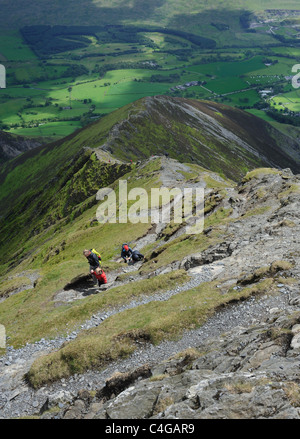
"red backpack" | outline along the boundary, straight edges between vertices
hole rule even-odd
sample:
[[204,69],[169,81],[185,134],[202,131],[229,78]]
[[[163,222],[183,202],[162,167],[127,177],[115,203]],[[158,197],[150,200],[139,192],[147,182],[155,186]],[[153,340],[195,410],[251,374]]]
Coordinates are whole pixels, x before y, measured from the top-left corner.
[[99,280],[102,284],[106,284],[107,282],[107,278],[105,272],[102,270],[101,274],[96,274],[96,272],[94,272],[94,274],[98,281]]

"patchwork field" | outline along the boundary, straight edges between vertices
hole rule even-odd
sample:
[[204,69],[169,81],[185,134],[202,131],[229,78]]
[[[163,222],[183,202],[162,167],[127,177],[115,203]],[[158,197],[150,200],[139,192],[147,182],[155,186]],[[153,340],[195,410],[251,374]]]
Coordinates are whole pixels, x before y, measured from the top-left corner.
[[[142,97],[162,94],[197,99],[208,99],[249,110],[260,110],[255,113],[266,120],[270,118],[263,110],[269,108],[278,112],[299,112],[299,92],[292,87],[292,67],[300,61],[300,50],[298,42],[300,27],[297,18],[295,2],[291,1],[293,11],[276,13],[263,11],[270,2],[247,2],[250,11],[241,10],[242,2],[221,2],[205,9],[196,1],[190,2],[188,12],[181,2],[172,1],[155,3],[152,10],[142,1],[135,5],[140,14],[138,18],[132,4],[130,10],[116,0],[108,6],[105,1],[93,2],[94,13],[103,12],[103,22],[86,26],[84,18],[80,26],[74,22],[72,26],[46,27],[42,19],[34,26],[0,31],[0,62],[5,65],[7,73],[7,89],[0,89],[0,129],[30,136],[50,135],[54,139],[62,137],[102,116]],[[115,11],[115,7],[124,14],[120,22],[105,24]],[[39,15],[40,7],[33,0],[29,3],[35,6],[34,14]],[[66,3],[66,12],[71,5],[76,9],[79,5],[71,1]],[[10,6],[4,2],[4,10],[11,11]],[[125,25],[120,23],[131,15]],[[166,24],[163,17],[170,17]],[[300,123],[298,119],[292,124]]]

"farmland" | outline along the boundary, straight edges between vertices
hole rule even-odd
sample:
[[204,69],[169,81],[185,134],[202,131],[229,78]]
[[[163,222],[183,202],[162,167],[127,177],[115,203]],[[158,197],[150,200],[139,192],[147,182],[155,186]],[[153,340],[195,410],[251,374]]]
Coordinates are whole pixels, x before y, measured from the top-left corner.
[[278,112],[293,114],[300,112],[299,91],[292,86],[292,67],[300,61],[300,50],[298,36],[300,29],[296,18],[272,16],[263,22],[262,15],[242,15],[239,10],[230,11],[220,10],[216,11],[202,11],[200,15],[207,19],[199,21],[199,14],[188,16],[180,14],[181,22],[176,21],[180,16],[172,17],[170,28],[151,25],[53,26],[26,26],[19,30],[0,30],[0,62],[5,65],[7,73],[7,89],[0,89],[0,128],[12,133],[56,139],[64,136],[102,116],[144,96],[164,94],[220,102],[247,110],[266,120],[273,120],[263,109],[270,108]]

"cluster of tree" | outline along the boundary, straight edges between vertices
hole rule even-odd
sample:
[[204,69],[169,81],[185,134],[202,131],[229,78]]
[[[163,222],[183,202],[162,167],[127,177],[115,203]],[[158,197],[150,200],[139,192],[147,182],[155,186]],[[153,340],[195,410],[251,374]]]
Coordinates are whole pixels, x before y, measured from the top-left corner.
[[277,58],[276,60],[274,60],[271,58],[263,57],[262,60],[263,63],[266,64],[277,64],[278,62]]
[[[215,40],[197,35],[175,29],[171,29],[163,27],[147,26],[134,26],[112,25],[108,25],[104,27],[104,28],[107,33],[115,38],[118,38],[124,42],[128,42],[133,43],[135,38],[137,43],[141,43],[145,37],[137,35],[140,33],[151,33],[155,32],[180,37],[202,48],[215,48],[216,44]],[[98,34],[99,40],[103,36]]]
[[87,47],[91,41],[85,36],[94,36],[100,42],[104,42],[142,44],[156,48],[156,44],[149,38],[143,35],[144,33],[155,32],[176,36],[185,39],[199,47],[209,49],[215,48],[216,42],[212,39],[177,30],[157,27],[140,27],[117,25],[95,26],[62,26],[37,25],[33,26],[26,26],[21,29],[21,34],[26,42],[39,57],[46,57],[53,54]]
[[283,35],[279,34],[273,34],[271,35],[282,43],[285,44],[295,44],[299,45],[299,39],[295,38],[287,38]]
[[101,113],[97,113],[89,111],[89,112],[83,114],[80,118],[80,123],[82,127],[83,127],[91,123],[92,120],[96,119],[100,119],[100,118],[105,116],[105,114]]
[[178,49],[172,50],[168,49],[170,50],[162,50],[165,52],[175,56],[181,61],[188,61],[190,57],[194,57],[194,51],[191,49]]
[[[184,42],[177,39],[171,36],[165,36],[164,39],[165,42],[168,43],[175,45],[178,45],[182,47],[187,47],[189,46],[187,42]],[[157,48],[159,48],[158,45]]]
[[111,70],[128,69],[148,69],[155,70],[159,68],[159,65],[155,64],[149,64],[149,63],[148,59],[147,61],[133,62],[127,62],[113,63],[102,65],[101,66],[97,64],[96,64],[94,69],[93,69],[92,73],[99,73],[100,77],[105,75],[106,72]]
[[252,107],[256,109],[262,110],[270,107],[270,104],[267,102],[259,101],[255,103]]
[[150,39],[140,34],[140,29],[131,26],[113,25],[106,25],[101,31],[97,33],[97,39],[103,43],[111,43],[109,42],[119,43],[141,44],[155,48],[157,47],[155,43]]
[[88,35],[95,36],[95,30],[99,29],[96,27],[74,26],[61,26],[39,25],[33,26],[26,26],[20,29],[22,36],[26,42],[38,56],[42,57],[61,52],[87,47],[90,42],[88,38],[84,37],[84,35]]
[[161,28],[156,28],[153,30],[148,30],[148,32],[157,32],[165,34],[174,35],[178,37],[180,37],[187,40],[193,44],[200,47],[204,49],[211,49],[216,47],[216,41],[210,38],[208,38],[193,34],[178,30],[173,29]]
[[85,58],[96,58],[103,57],[102,61],[104,61],[106,56],[107,57],[116,57],[120,56],[133,54],[137,53],[141,53],[141,50],[134,48],[135,49],[130,49],[122,51],[122,50],[117,51],[113,52],[100,52],[88,53],[77,55],[74,54],[69,58],[76,61],[77,60],[81,60]]
[[240,24],[242,28],[246,30],[249,29],[251,18],[251,12],[249,11],[246,11],[242,12],[239,18]]
[[159,74],[155,74],[150,77],[150,82],[159,82],[168,83],[172,83],[181,79],[179,74],[171,74],[168,76]]
[[10,126],[5,123],[1,120],[0,121],[0,130],[9,130],[10,128]]
[[83,65],[79,64],[72,64],[68,66],[64,73],[59,76],[64,77],[69,77],[76,78],[76,77],[89,74],[89,70]]
[[222,31],[229,30],[229,28],[230,28],[228,24],[222,23],[217,23],[211,22],[211,25],[215,27],[217,30]]
[[[27,78],[23,79],[18,79],[16,76],[15,72],[10,72],[7,76],[7,83],[10,85],[23,85],[24,88],[28,88],[30,87],[28,84],[28,80]],[[30,78],[30,82],[39,81],[45,81],[49,79],[49,75],[45,71],[43,72],[36,72],[35,75]]]
[[292,114],[284,114],[273,109],[269,109],[266,113],[270,116],[276,121],[282,123],[289,124],[295,126],[300,126],[300,117]]

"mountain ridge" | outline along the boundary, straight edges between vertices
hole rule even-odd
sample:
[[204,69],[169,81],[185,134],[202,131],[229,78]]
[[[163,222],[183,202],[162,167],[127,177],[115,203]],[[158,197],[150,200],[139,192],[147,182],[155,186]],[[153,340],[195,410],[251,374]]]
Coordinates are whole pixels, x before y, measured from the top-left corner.
[[[114,126],[106,143],[100,147],[109,151],[118,157],[125,159],[131,159],[146,158],[146,154],[154,154],[167,152],[172,158],[193,162],[234,179],[239,179],[245,171],[245,167],[258,166],[274,166],[291,167],[295,172],[299,172],[300,155],[298,142],[290,140],[263,120],[241,110],[212,102],[162,96],[142,98],[131,106],[127,117]],[[209,156],[214,153],[208,150],[211,141],[216,154],[226,171],[213,162],[218,160],[212,156],[210,161]],[[237,167],[232,170],[235,160],[240,160],[243,171],[234,176],[234,171],[238,173]],[[132,147],[136,139],[140,139],[140,146]],[[166,129],[159,132],[158,126]],[[231,157],[227,161],[226,154]],[[198,148],[204,152],[195,151]],[[191,134],[185,130],[192,130]],[[187,142],[189,149],[185,146]]]
[[[50,228],[70,221],[87,207],[96,203],[95,196],[99,188],[113,183],[114,179],[127,173],[134,162],[146,159],[154,155],[166,155],[181,162],[190,163],[217,173],[223,178],[235,181],[241,179],[246,172],[258,167],[274,167],[290,168],[295,172],[300,171],[300,160],[295,143],[272,128],[265,122],[243,111],[207,101],[198,101],[160,96],[141,99],[122,108],[61,140],[28,151],[5,164],[0,172],[1,191],[0,204],[3,216],[1,220],[2,235],[1,240],[3,246],[10,240],[13,254],[27,247],[33,236],[39,237]],[[292,151],[294,156],[288,155]]]

